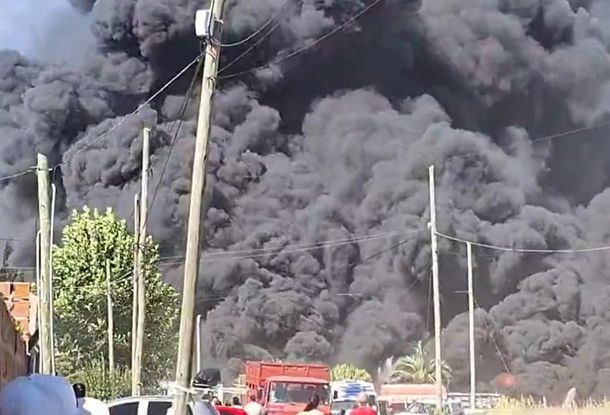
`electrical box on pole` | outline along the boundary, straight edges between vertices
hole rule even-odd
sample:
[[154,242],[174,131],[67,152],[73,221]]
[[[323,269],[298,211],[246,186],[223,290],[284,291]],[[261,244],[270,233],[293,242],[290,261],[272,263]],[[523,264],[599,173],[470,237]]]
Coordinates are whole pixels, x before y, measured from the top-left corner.
[[223,21],[219,19],[214,18],[211,9],[206,9],[204,10],[197,10],[195,18],[195,31],[196,35],[200,40],[205,41],[211,39],[218,39],[220,34],[222,30]]

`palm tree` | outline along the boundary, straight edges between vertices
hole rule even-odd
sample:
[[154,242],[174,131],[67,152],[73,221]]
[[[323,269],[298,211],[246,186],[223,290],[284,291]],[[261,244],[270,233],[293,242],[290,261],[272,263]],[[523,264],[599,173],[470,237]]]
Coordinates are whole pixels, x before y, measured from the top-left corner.
[[[430,357],[424,348],[420,340],[413,349],[412,354],[400,358],[393,364],[390,379],[390,383],[435,383],[435,372],[436,366],[435,359]],[[443,382],[449,382],[451,375],[451,369],[445,362],[441,362],[441,371]]]
[[332,368],[331,376],[333,381],[350,380],[359,380],[367,382],[371,382],[372,380],[371,376],[366,370],[362,369],[350,364],[343,363],[337,365]]

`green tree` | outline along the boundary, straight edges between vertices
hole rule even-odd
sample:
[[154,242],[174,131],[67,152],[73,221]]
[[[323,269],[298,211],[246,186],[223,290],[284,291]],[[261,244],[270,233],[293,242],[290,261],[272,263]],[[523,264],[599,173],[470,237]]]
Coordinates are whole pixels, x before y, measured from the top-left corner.
[[[60,246],[54,246],[53,260],[54,272],[53,280],[54,288],[55,327],[58,353],[57,363],[59,372],[70,377],[80,376],[89,363],[96,361],[108,361],[106,287],[106,261],[110,260],[111,284],[111,294],[113,299],[115,364],[120,371],[129,368],[131,363],[132,279],[135,239],[128,231],[124,220],[119,220],[109,208],[104,214],[86,207],[80,212],[72,212],[69,224],[64,228]],[[149,237],[144,246],[144,268],[146,272],[146,315],[143,366],[143,378],[145,390],[157,388],[157,382],[165,380],[173,372],[176,345],[178,305],[176,292],[171,286],[163,282],[158,267],[158,246]]]
[[[422,342],[418,342],[413,349],[411,354],[400,358],[393,364],[390,379],[391,383],[434,383],[436,378],[435,373],[436,364],[435,359],[428,354],[423,345]],[[445,362],[441,362],[441,371],[443,382],[448,382],[451,377],[451,370]]]
[[332,368],[331,376],[333,381],[350,380],[358,380],[362,381],[371,382],[372,380],[371,376],[366,370],[362,369],[350,364],[343,363],[337,365]]
[[123,367],[119,367],[115,368],[114,373],[110,374],[108,363],[102,360],[95,360],[87,363],[75,373],[69,377],[70,381],[74,383],[81,383],[87,385],[87,395],[99,399],[103,401],[107,401],[118,397],[129,396],[131,392],[131,375],[130,371]]

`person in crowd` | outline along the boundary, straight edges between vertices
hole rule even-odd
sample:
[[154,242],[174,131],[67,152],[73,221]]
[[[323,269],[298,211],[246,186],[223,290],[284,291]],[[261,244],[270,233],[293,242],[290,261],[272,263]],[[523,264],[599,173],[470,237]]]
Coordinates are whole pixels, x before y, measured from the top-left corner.
[[350,415],[376,415],[376,411],[369,407],[369,398],[365,392],[361,392],[357,398],[357,402],[358,406],[351,411]]
[[79,383],[75,383],[73,386],[74,393],[77,401],[77,407],[82,407],[82,406],[84,402],[83,402],[86,396],[86,388],[84,384]]
[[243,408],[247,415],[264,415],[264,410],[263,406],[259,403],[257,402],[256,397],[255,395],[250,395],[249,400],[250,400]]
[[73,390],[76,398],[77,406],[80,410],[79,415],[109,415],[109,409],[107,405],[103,402],[97,399],[92,398],[86,396],[87,392],[85,384],[77,383],[73,385]]
[[318,409],[318,407],[320,403],[320,399],[319,395],[315,394],[314,394],[307,404],[303,411],[298,415],[324,415],[323,412]]
[[242,408],[242,406],[240,400],[238,396],[234,396],[232,399],[232,406],[238,408]]
[[220,400],[217,396],[213,396],[210,401],[213,405],[217,406],[221,405],[221,401]]
[[0,392],[0,415],[79,415],[79,409],[77,408],[74,393],[72,386],[65,378],[59,376],[32,374],[34,375],[18,377],[7,384]]

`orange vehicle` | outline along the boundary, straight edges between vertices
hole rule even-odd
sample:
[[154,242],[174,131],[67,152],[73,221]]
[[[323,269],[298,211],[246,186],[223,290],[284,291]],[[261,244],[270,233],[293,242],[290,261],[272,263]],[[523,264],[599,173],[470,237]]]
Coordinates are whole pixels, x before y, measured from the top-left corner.
[[257,396],[257,401],[265,408],[267,415],[294,415],[302,411],[313,395],[317,394],[320,399],[320,406],[317,408],[326,414],[330,414],[330,368],[324,365],[276,362],[250,362],[245,364],[245,380],[247,388],[247,396],[243,398],[246,403],[251,395]]

